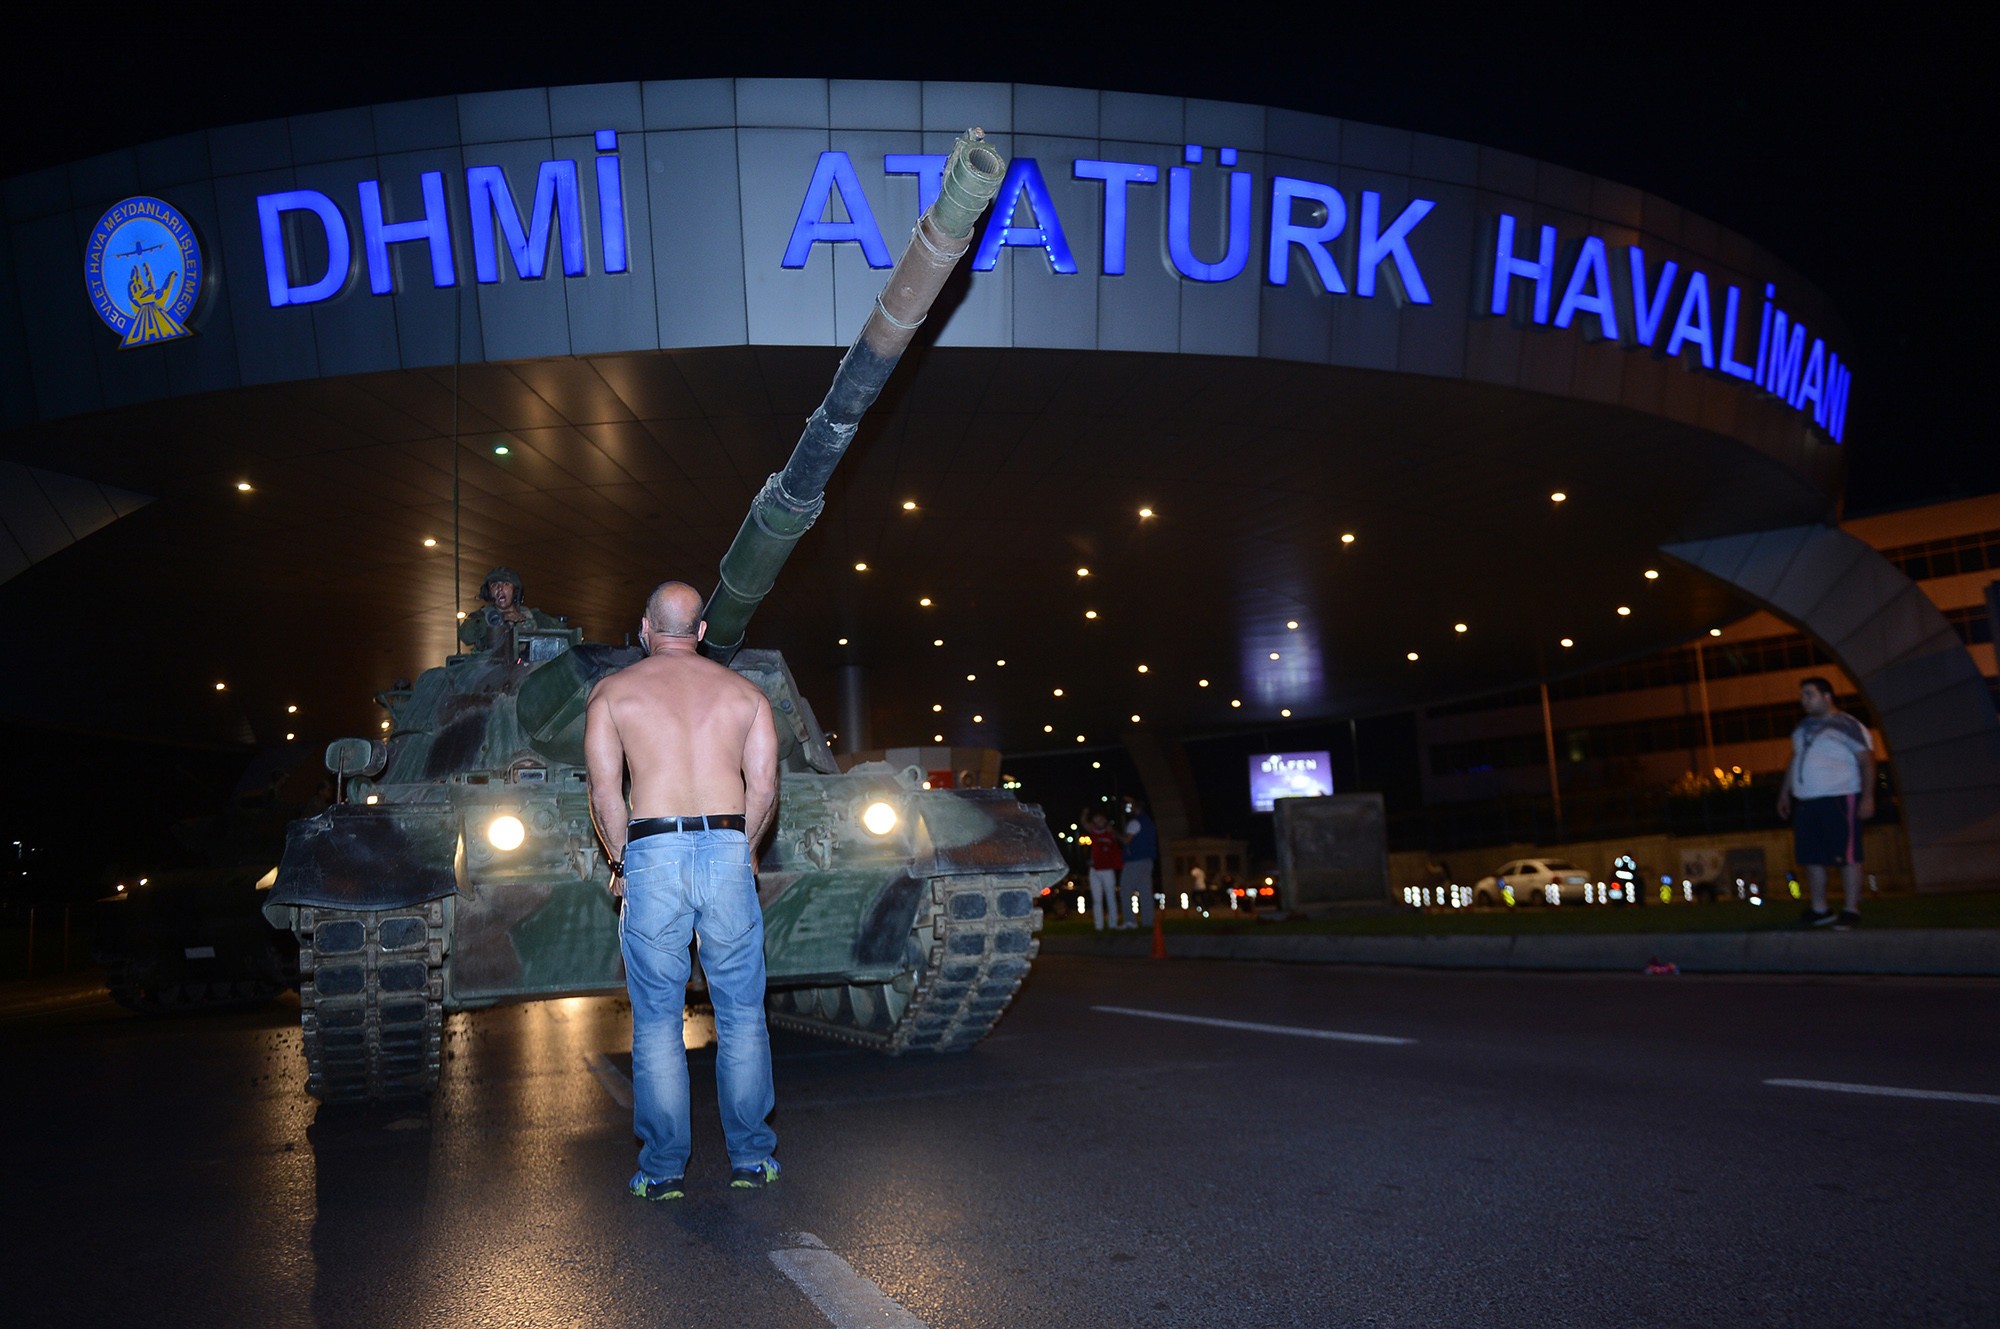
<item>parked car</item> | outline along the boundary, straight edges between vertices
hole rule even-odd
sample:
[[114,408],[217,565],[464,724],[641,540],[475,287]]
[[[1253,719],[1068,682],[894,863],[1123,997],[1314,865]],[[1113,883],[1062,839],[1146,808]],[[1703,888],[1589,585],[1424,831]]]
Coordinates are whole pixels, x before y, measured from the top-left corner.
[[1493,875],[1481,879],[1474,887],[1474,904],[1483,907],[1583,901],[1583,887],[1593,884],[1593,880],[1582,868],[1565,860],[1533,858],[1510,861],[1498,868]]

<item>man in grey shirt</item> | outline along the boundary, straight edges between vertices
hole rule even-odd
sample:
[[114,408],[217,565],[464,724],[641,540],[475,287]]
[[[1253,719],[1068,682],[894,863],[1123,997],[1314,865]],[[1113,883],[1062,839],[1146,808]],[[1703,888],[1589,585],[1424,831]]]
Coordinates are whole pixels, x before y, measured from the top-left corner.
[[[1808,926],[1849,928],[1858,924],[1863,871],[1861,824],[1873,815],[1876,766],[1872,734],[1859,720],[1837,707],[1829,680],[1815,675],[1801,680],[1800,697],[1805,717],[1792,733],[1793,755],[1777,804],[1780,816],[1794,820],[1795,860],[1805,871],[1811,902],[1802,919]],[[1840,867],[1845,906],[1837,916],[1827,904],[1827,867]]]

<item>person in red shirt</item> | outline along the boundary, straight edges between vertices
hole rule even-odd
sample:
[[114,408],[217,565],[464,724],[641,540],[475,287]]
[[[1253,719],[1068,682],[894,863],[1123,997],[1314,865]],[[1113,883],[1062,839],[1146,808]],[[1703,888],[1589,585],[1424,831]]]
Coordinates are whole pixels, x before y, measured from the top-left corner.
[[1119,838],[1113,831],[1110,821],[1100,809],[1085,812],[1082,819],[1091,855],[1090,886],[1093,919],[1096,930],[1104,930],[1108,924],[1114,929],[1127,925],[1121,922],[1118,910],[1118,881],[1123,862],[1123,851]]

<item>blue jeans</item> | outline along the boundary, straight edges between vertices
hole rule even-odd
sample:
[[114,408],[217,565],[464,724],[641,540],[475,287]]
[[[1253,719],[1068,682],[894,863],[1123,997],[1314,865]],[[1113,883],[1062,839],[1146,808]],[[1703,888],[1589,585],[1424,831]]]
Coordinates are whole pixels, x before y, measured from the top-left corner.
[[620,932],[633,1014],[634,1122],[640,1141],[639,1170],[653,1180],[683,1177],[690,1150],[689,1083],[683,1037],[685,990],[690,974],[689,935],[697,935],[718,1035],[716,1088],[731,1167],[751,1166],[774,1153],[776,1135],[766,1121],[775,1100],[764,1007],[765,979],[762,912],[756,894],[750,847],[741,831],[706,830],[653,835],[629,843],[626,854],[626,894]]

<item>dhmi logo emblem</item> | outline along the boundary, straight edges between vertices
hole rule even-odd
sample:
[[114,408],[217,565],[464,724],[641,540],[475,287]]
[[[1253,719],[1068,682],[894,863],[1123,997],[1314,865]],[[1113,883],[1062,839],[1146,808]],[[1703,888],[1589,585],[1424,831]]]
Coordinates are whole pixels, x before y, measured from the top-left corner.
[[87,246],[85,273],[87,291],[98,316],[121,337],[126,348],[191,336],[190,320],[201,291],[204,269],[202,254],[192,226],[177,209],[156,197],[136,196],[117,203],[100,218]]

